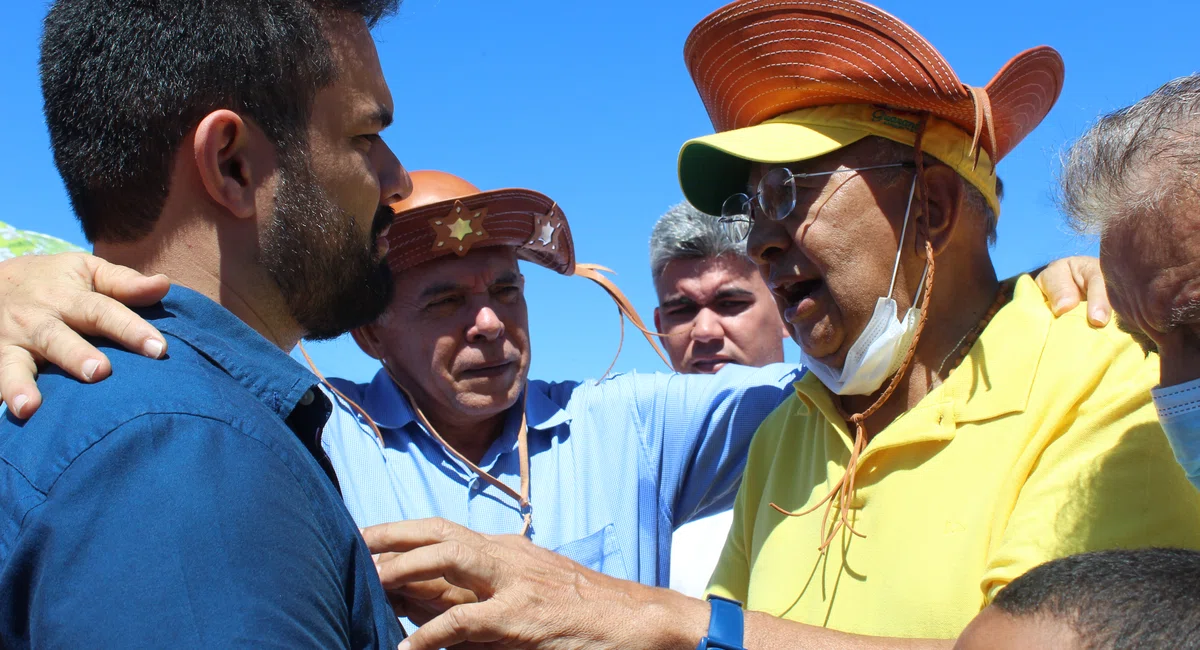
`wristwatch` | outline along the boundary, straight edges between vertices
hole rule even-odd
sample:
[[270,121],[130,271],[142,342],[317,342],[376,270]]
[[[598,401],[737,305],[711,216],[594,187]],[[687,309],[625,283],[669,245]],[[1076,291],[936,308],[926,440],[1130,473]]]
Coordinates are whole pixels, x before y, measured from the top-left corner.
[[740,602],[709,594],[707,598],[711,608],[710,621],[707,635],[700,642],[696,650],[746,650],[743,645],[744,625],[744,613]]

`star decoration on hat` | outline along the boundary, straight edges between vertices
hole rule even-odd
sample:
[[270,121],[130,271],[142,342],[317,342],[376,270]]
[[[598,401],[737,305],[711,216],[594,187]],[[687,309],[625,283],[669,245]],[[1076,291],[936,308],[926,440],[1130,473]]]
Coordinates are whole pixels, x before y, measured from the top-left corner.
[[552,250],[557,250],[558,233],[563,222],[557,215],[553,207],[546,214],[536,216],[530,240],[526,242],[527,247],[535,245]]
[[438,234],[432,250],[439,252],[449,250],[461,257],[467,253],[474,244],[490,238],[483,225],[487,212],[487,206],[476,209],[469,209],[460,201],[455,201],[454,206],[445,217],[436,217],[429,219],[429,226]]

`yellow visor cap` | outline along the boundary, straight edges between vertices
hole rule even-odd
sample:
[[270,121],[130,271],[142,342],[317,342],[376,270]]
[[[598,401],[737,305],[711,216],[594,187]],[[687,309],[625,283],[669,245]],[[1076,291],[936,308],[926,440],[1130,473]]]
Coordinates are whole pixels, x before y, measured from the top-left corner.
[[[688,202],[707,214],[720,214],[722,204],[729,196],[746,192],[751,166],[756,163],[775,164],[811,160],[873,135],[914,147],[921,116],[873,105],[847,104],[802,109],[773,118],[757,125],[718,133],[689,140],[681,149],[678,165],[681,188]],[[981,147],[974,155],[971,150],[972,137],[954,124],[930,116],[921,146],[924,152],[949,166],[980,191],[998,216],[999,202],[996,192],[996,178],[990,157]]]

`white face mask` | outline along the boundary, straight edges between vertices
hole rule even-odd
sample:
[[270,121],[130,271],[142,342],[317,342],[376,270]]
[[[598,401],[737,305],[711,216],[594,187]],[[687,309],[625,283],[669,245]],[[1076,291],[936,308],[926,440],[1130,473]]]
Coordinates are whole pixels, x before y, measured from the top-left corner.
[[917,182],[914,176],[905,216],[888,296],[879,298],[871,318],[848,352],[840,372],[809,356],[801,349],[802,364],[815,374],[828,389],[837,395],[866,395],[877,391],[899,368],[913,338],[920,313],[918,307],[928,267],[927,263],[919,289],[911,307],[902,320],[897,318],[898,307],[892,296]]

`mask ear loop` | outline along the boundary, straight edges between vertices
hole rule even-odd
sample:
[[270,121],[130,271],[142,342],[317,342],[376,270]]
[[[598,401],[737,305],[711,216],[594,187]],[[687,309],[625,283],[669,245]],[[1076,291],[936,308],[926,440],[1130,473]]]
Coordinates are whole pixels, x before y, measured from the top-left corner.
[[911,209],[917,185],[917,179],[915,174],[911,185],[899,242],[888,292],[887,296],[888,300],[892,298],[897,277],[899,264],[905,240],[911,213]]
[[[918,251],[923,241],[927,267],[920,290],[924,292],[920,315],[912,341],[899,368],[880,397],[868,408],[862,412],[847,416],[837,399],[833,402],[840,415],[854,426],[855,434],[854,443],[844,474],[823,499],[806,510],[796,513],[790,512],[773,503],[768,504],[777,512],[790,517],[804,516],[813,512],[822,505],[826,505],[822,523],[822,530],[830,528],[817,549],[823,556],[841,528],[846,528],[852,535],[865,538],[863,534],[856,530],[850,520],[850,501],[854,493],[859,460],[868,443],[865,420],[874,415],[893,394],[909,369],[926,322],[935,272],[935,265],[932,246],[929,240],[926,220],[929,213],[928,194],[922,148],[922,141],[929,119],[928,114],[923,114],[914,146],[914,154],[917,171],[917,182],[920,186],[923,211],[917,220],[918,234]],[[840,514],[831,527],[828,523],[835,503],[835,495]]]

